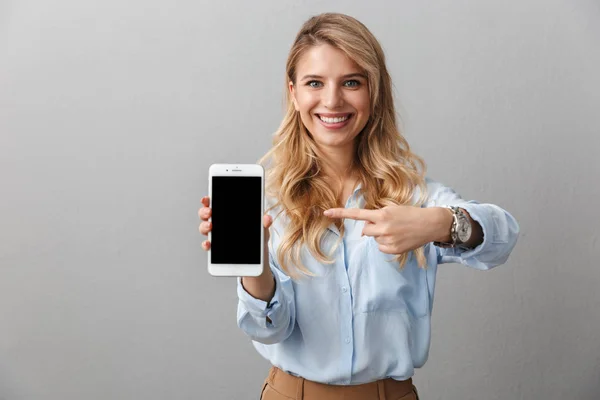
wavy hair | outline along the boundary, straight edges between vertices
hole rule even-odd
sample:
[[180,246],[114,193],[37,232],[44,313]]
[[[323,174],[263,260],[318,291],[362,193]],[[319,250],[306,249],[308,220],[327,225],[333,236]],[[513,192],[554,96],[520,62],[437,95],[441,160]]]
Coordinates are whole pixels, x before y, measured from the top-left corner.
[[[342,51],[361,68],[367,77],[370,100],[370,117],[357,139],[354,163],[367,209],[379,209],[389,205],[422,205],[426,197],[425,171],[426,167],[424,161],[411,151],[408,143],[399,131],[393,99],[391,78],[386,67],[384,52],[374,35],[359,21],[346,15],[334,13],[325,13],[313,17],[304,23],[297,35],[287,58],[285,84],[295,83],[297,64],[305,52],[313,46],[328,44]],[[301,250],[304,245],[319,262],[330,265],[334,261],[322,251],[321,244],[331,220],[322,211],[341,206],[338,201],[341,191],[331,187],[323,173],[324,158],[301,120],[300,113],[295,110],[290,92],[287,90],[285,115],[273,139],[273,147],[258,161],[266,169],[266,193],[277,201],[269,210],[278,206],[287,218],[285,231],[277,251],[277,260],[282,269],[290,276],[297,277],[299,271],[306,275],[315,275],[302,264]],[[413,250],[420,268],[425,268],[426,264],[423,247]],[[410,256],[409,252],[395,256],[395,260],[402,269]],[[343,225],[338,222],[340,241],[344,233]],[[413,197],[418,188],[420,195],[414,204]]]

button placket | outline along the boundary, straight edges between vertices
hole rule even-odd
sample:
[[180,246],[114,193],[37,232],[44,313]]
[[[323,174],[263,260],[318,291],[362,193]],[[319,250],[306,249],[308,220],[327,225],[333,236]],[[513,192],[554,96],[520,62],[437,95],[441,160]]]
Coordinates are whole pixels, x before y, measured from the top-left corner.
[[342,262],[339,269],[339,285],[338,287],[341,293],[339,302],[340,308],[340,339],[343,344],[341,351],[340,361],[347,375],[348,383],[351,381],[352,369],[353,347],[352,343],[353,329],[353,321],[352,300],[350,294],[350,282],[348,274],[347,243],[346,238],[343,238],[340,246]]

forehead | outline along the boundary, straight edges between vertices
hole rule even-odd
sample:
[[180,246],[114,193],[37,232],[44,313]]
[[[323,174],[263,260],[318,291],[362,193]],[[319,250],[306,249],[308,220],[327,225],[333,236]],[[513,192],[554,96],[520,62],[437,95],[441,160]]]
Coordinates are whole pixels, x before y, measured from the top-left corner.
[[361,72],[360,67],[342,51],[328,44],[320,44],[322,45],[313,46],[304,52],[300,58],[297,65],[297,76],[300,80],[305,74],[318,75],[325,77],[332,77]]

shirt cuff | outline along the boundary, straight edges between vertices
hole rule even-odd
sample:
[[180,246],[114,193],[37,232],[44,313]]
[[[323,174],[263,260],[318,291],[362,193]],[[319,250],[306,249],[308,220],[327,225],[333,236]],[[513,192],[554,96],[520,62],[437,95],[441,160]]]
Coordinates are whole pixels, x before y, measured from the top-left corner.
[[485,213],[485,206],[474,202],[470,203],[465,203],[451,204],[467,211],[473,220],[479,223],[482,228],[483,236],[483,242],[474,248],[473,249],[469,249],[458,247],[441,249],[447,262],[460,262],[461,259],[466,261],[468,265],[472,265],[475,267],[479,267],[476,257],[487,249],[490,244],[490,235],[489,228],[490,218],[489,213]]
[[238,277],[237,289],[238,297],[244,307],[262,328],[273,327],[273,321],[278,320],[272,316],[281,308],[281,289],[276,274],[274,274],[275,286],[275,292],[271,300],[268,302],[255,298],[246,291],[242,284],[242,278]]
[[459,208],[466,210],[474,221],[478,222],[482,229],[483,235],[483,241],[479,245],[472,249],[455,249],[460,251],[459,255],[463,258],[468,258],[475,257],[485,250],[490,241],[491,232],[489,232],[489,228],[491,222],[489,214],[482,210],[480,204],[467,203],[465,204],[458,205]]

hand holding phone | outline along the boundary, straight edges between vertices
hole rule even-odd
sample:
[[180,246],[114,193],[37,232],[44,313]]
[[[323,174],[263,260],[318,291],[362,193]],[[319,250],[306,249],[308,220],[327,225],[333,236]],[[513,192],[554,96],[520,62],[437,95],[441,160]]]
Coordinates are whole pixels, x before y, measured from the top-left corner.
[[260,276],[264,271],[263,265],[269,268],[268,259],[268,231],[265,231],[263,218],[264,190],[264,171],[262,166],[254,164],[213,164],[209,169],[209,197],[202,200],[204,206],[199,211],[199,216],[203,221],[200,226],[201,233],[208,235],[210,239],[202,244],[208,254],[208,267],[209,273],[215,276]]

